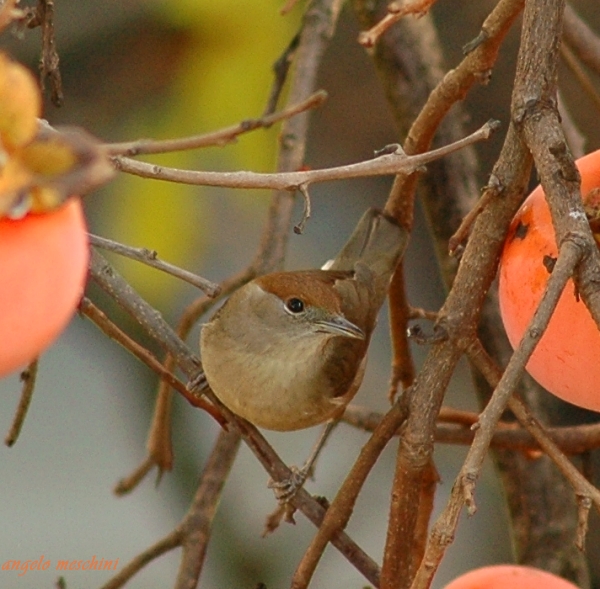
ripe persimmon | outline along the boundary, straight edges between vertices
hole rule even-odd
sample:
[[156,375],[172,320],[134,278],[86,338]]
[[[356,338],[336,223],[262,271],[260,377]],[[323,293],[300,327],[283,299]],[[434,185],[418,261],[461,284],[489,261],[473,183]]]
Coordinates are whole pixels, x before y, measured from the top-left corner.
[[[569,280],[546,330],[533,353],[526,368],[530,375],[546,389],[562,399],[580,407],[600,411],[600,332],[584,303],[577,295],[573,281]],[[539,185],[526,199],[512,221],[501,257],[499,275],[499,297],[500,309],[505,329],[512,346],[518,345],[541,299],[551,270],[552,262],[557,256],[557,247],[549,209],[542,189]],[[598,195],[600,184],[600,150],[587,155],[576,162],[580,172],[584,197]]]
[[72,316],[82,295],[87,271],[88,255],[88,242],[85,223],[80,198],[71,198],[58,209],[44,213],[27,215],[21,219],[0,218],[0,377],[24,366],[35,358],[51,344],[65,327]]
[[469,571],[446,585],[444,589],[538,589],[542,587],[546,589],[578,589],[575,585],[549,572],[526,566],[504,564],[506,565],[493,565]]

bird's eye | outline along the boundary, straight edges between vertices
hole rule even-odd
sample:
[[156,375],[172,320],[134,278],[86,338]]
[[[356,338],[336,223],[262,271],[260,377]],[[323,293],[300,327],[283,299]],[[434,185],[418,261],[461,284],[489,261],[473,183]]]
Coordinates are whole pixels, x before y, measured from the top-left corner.
[[294,314],[298,314],[303,312],[305,308],[304,302],[300,299],[296,297],[292,297],[285,302],[286,309],[290,312]]

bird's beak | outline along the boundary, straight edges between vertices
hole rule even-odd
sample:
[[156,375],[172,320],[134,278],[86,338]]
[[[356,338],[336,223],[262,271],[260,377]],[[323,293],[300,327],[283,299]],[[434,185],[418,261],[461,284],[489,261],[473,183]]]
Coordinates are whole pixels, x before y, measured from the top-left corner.
[[333,335],[349,337],[351,338],[365,340],[365,333],[357,326],[340,315],[335,315],[329,318],[321,320],[316,322],[316,330],[319,332],[329,333]]

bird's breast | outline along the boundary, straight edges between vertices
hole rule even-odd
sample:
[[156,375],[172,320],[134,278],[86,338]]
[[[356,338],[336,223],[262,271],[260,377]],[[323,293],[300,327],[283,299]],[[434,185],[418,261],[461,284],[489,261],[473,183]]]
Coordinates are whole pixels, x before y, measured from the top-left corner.
[[[236,340],[220,342],[211,341],[209,346],[203,346],[202,360],[207,379],[217,397],[231,410],[259,427],[283,431],[299,429],[322,423],[341,412],[347,400],[341,398],[353,385],[364,351],[364,343],[357,340],[320,334],[313,334],[293,341],[276,342],[257,353],[252,346]],[[210,329],[201,336],[210,340]],[[347,339],[351,346],[344,345]]]

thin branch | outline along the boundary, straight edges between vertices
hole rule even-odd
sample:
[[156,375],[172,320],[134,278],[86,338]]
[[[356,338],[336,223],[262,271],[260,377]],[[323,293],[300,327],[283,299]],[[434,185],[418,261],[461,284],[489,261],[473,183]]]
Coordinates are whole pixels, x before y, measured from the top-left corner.
[[409,156],[401,152],[386,154],[370,160],[331,168],[291,172],[261,173],[245,171],[232,172],[192,171],[166,167],[141,162],[119,156],[112,159],[117,170],[142,177],[196,185],[252,189],[297,190],[301,186],[319,182],[383,175],[411,174],[420,169],[426,164],[455,152],[467,146],[489,138],[492,132],[498,128],[497,121],[490,121],[472,134],[449,145],[425,153]]
[[486,189],[478,200],[475,206],[464,217],[459,227],[451,237],[448,243],[448,248],[450,255],[456,255],[461,251],[461,247],[467,239],[474,223],[479,215],[491,200],[498,197],[501,189],[501,187],[493,176],[490,178]]
[[8,447],[12,447],[17,440],[23,425],[33,394],[35,387],[39,360],[36,357],[21,374],[20,378],[23,383],[20,399],[12,423],[4,441]]
[[158,342],[170,353],[175,352],[176,362],[187,375],[195,377],[200,373],[200,360],[194,356],[184,342],[180,339],[172,328],[165,322],[160,313],[139,296],[135,291],[96,250],[92,249],[90,257],[90,274],[92,279],[127,312]]
[[600,113],[600,94],[596,88],[590,77],[580,63],[575,53],[570,49],[568,45],[564,44],[561,47],[561,54],[567,66],[577,80],[577,81],[591,101],[598,112]]
[[[546,433],[553,443],[564,453],[570,455],[582,454],[600,448],[600,423],[571,426],[553,427],[546,428]],[[444,444],[471,445],[476,432],[470,427],[478,421],[479,414],[442,407],[439,414],[434,434],[436,442]],[[542,448],[529,431],[518,424],[500,421],[497,425],[490,443],[491,447],[522,452],[526,454],[538,453]],[[346,408],[342,418],[345,423],[364,431],[373,432],[385,415],[351,403]],[[494,383],[495,387],[500,378],[501,372]],[[473,359],[471,351],[468,358]]]
[[172,532],[139,554],[120,570],[121,571],[101,587],[101,589],[120,589],[141,570],[147,565],[161,556],[180,546],[182,541],[182,534],[180,528],[175,528]]
[[567,143],[574,158],[578,159],[584,156],[586,152],[586,148],[587,138],[577,124],[572,116],[570,111],[566,104],[560,87],[557,94],[557,106],[561,119]]
[[405,0],[403,1],[394,1],[389,3],[387,9],[387,13],[377,24],[367,31],[362,31],[359,35],[358,42],[366,48],[370,48],[374,46],[378,40],[388,29],[402,18],[407,15],[413,14],[419,17],[427,13],[436,0]]
[[393,349],[392,372],[387,396],[391,404],[397,395],[399,386],[404,390],[408,389],[414,381],[416,371],[408,339],[408,321],[413,318],[408,302],[405,281],[404,264],[402,260],[398,265],[393,275],[389,290],[389,301],[390,331]]
[[290,42],[278,59],[274,63],[272,68],[274,77],[266,107],[262,116],[270,115],[275,111],[288,76],[289,71],[297,51],[300,39],[300,33],[295,34]]
[[297,234],[302,234],[306,223],[311,216],[311,201],[310,196],[307,185],[301,185],[299,188],[304,200],[304,207],[302,217],[300,221],[294,227],[294,232]]
[[570,4],[566,4],[563,17],[563,39],[576,54],[583,63],[593,70],[596,74],[600,75],[600,38],[576,12]]
[[113,489],[113,493],[118,496],[123,496],[130,493],[146,476],[152,469],[155,465],[153,458],[149,455],[144,460],[135,470],[126,477],[119,480]]
[[221,424],[223,423],[223,418],[213,405],[209,403],[204,399],[193,396],[184,384],[167,369],[145,348],[136,342],[126,334],[117,326],[95,305],[85,296],[80,303],[79,310],[87,317],[106,335],[118,343],[157,374],[160,378],[184,397],[190,404],[207,412]]
[[206,293],[209,297],[213,298],[217,296],[220,290],[218,285],[200,276],[159,259],[157,252],[146,248],[137,248],[125,245],[109,239],[95,235],[89,234],[89,240],[92,245],[135,260],[170,274],[195,286]]
[[418,319],[425,319],[433,322],[437,321],[439,317],[438,312],[433,311],[429,311],[425,309],[419,307],[409,306],[409,317],[411,320]]
[[40,26],[42,30],[42,53],[39,66],[42,91],[44,89],[46,77],[50,80],[51,90],[51,99],[54,105],[58,107],[62,106],[64,98],[62,87],[62,81],[59,66],[60,59],[56,48],[54,26],[54,0],[37,0],[36,8],[28,10],[25,15],[26,25],[30,28]]
[[229,432],[222,430],[219,434],[210,456],[205,465],[200,484],[189,509],[181,525],[183,542],[182,543],[183,552],[174,589],[187,589],[197,586],[205,558],[213,522],[225,483],[235,460],[241,439],[239,433],[233,431]]
[[[508,406],[518,420],[528,431],[532,435],[543,451],[555,464],[563,475],[571,484],[578,501],[578,524],[575,533],[575,542],[583,545],[587,528],[587,518],[592,502],[600,512],[600,490],[595,487],[585,477],[560,450],[550,436],[549,432],[545,430],[525,405],[516,395],[509,400]],[[500,370],[489,357],[479,341],[475,341],[468,351],[469,357],[492,387],[496,388],[499,384],[502,377]]]
[[307,587],[328,542],[345,527],[352,513],[359,493],[367,477],[380,454],[406,417],[406,406],[397,402],[383,418],[361,451],[357,459],[332,502],[329,506],[316,534],[306,551],[295,572],[292,581],[292,588],[297,589],[303,589]]
[[132,156],[143,154],[153,154],[195,149],[212,146],[222,146],[232,142],[240,135],[261,128],[267,128],[283,120],[288,119],[308,110],[320,107],[327,98],[327,93],[323,90],[319,90],[304,100],[288,107],[279,112],[269,114],[257,119],[247,119],[235,125],[209,133],[176,139],[160,140],[138,140],[132,142],[105,144],[104,147],[110,155],[117,156],[123,155]]

